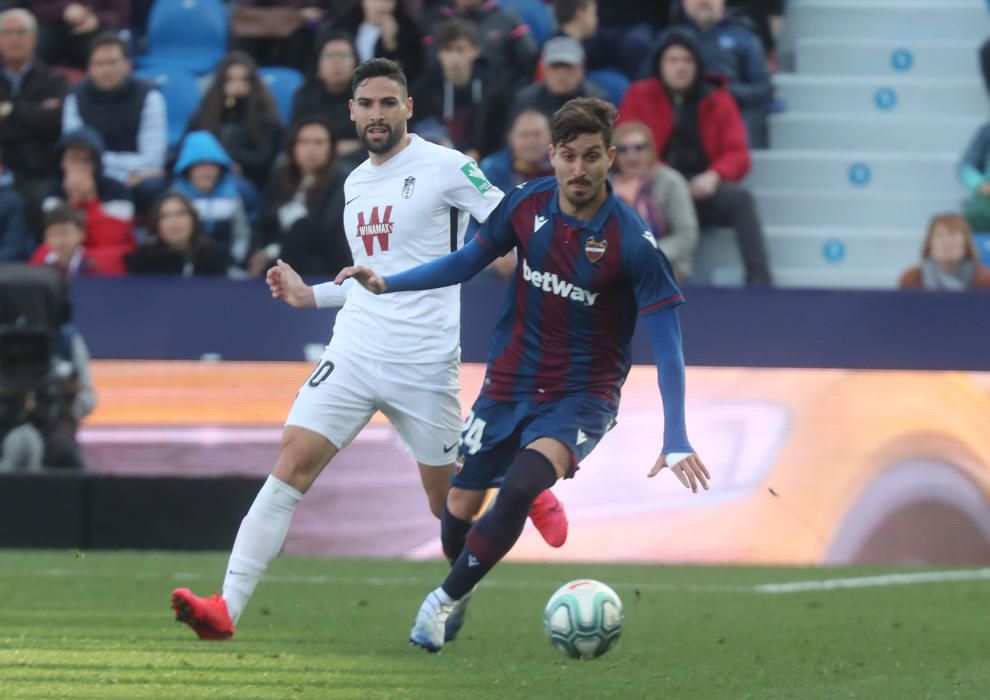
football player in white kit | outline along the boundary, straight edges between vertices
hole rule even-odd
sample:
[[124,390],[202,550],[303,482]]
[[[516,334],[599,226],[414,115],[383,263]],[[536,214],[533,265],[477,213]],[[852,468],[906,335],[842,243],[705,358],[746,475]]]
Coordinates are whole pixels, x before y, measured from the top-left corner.
[[[350,442],[379,409],[391,422],[416,460],[432,513],[441,519],[444,550],[450,560],[456,559],[471,524],[452,516],[446,505],[462,424],[459,396],[460,287],[378,296],[353,283],[339,287],[331,282],[310,287],[283,261],[269,271],[267,281],[274,297],[297,307],[344,306],[337,316],[332,338],[316,368],[303,384],[285,422],[279,459],[241,524],[229,560],[221,595],[199,596],[182,587],[171,594],[176,619],[188,624],[203,639],[229,639],[263,572],[282,547],[295,506],[331,459]],[[434,145],[406,131],[413,107],[400,66],[387,59],[371,59],[355,69],[351,116],[370,157],[350,174],[345,183],[345,228],[356,265],[371,265],[389,275],[441,257],[459,248],[470,215],[483,222],[503,198],[502,192],[489,183],[474,161],[458,151]],[[531,517],[549,544],[560,547],[566,537],[566,515],[552,494],[548,491],[534,507]]]

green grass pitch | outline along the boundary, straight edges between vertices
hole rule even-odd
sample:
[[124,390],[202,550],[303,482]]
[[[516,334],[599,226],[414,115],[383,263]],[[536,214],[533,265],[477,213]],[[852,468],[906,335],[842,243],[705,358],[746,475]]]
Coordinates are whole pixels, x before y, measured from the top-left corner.
[[[230,642],[202,642],[172,618],[168,605],[171,589],[185,585],[200,593],[216,591],[221,580],[226,554],[96,553],[0,551],[0,698],[428,698],[526,700],[533,698],[588,698],[726,700],[990,698],[990,580],[962,580],[776,594],[757,591],[758,584],[884,574],[890,570],[735,568],[503,564],[479,588],[460,638],[435,656],[409,646],[406,637],[422,597],[442,579],[445,564],[282,557],[272,564]],[[561,583],[576,577],[599,578],[614,587],[625,603],[626,625],[618,645],[601,659],[583,662],[564,658],[545,640],[541,620],[543,605]]]

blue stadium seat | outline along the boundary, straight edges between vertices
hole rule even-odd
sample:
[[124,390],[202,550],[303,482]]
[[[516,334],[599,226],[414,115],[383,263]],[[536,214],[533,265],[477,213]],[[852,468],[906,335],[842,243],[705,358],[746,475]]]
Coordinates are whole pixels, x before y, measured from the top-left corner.
[[551,6],[540,0],[498,0],[498,4],[504,9],[516,14],[519,18],[529,26],[536,42],[540,46],[553,35],[557,27]]
[[630,85],[630,81],[624,74],[617,70],[610,68],[603,68],[591,71],[587,74],[587,78],[601,87],[607,92],[614,105],[619,106]]
[[187,69],[200,76],[211,71],[226,53],[229,21],[227,11],[221,0],[156,0],[148,21],[147,34],[148,54],[138,58],[138,66],[161,66],[166,64]]
[[259,73],[262,80],[271,92],[277,105],[282,122],[287,124],[290,120],[294,93],[304,81],[303,75],[295,69],[284,67],[260,67]]
[[167,65],[165,66],[149,66],[136,69],[135,75],[153,81],[163,95],[167,105],[168,143],[170,149],[175,148],[183,135],[189,120],[198,107],[201,99],[201,93],[195,76],[184,68]]
[[990,233],[975,233],[974,236],[977,247],[983,264],[990,266]]

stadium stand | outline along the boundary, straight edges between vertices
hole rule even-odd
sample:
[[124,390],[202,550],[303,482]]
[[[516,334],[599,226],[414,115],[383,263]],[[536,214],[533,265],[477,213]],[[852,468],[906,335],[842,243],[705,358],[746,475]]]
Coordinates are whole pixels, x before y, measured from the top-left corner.
[[138,65],[144,67],[164,64],[184,67],[199,75],[209,73],[226,53],[229,23],[227,11],[221,0],[185,0],[178,2],[171,0],[157,0],[149,16],[146,38],[149,53],[138,57]]
[[286,124],[291,122],[293,98],[295,93],[304,81],[304,76],[297,70],[285,67],[270,66],[259,68],[259,73],[262,80],[271,92],[277,105],[282,122]]
[[[977,48],[990,32],[990,14],[982,0],[916,0],[902,3],[837,0],[796,0],[788,5],[786,22],[779,48],[781,68],[790,69],[775,76],[776,89],[787,110],[770,117],[770,151],[754,151],[754,166],[749,178],[763,218],[776,282],[784,286],[857,287],[894,287],[900,271],[915,261],[925,222],[937,211],[960,209],[964,193],[955,176],[958,158],[972,134],[985,121],[988,104],[978,73]],[[695,282],[738,283],[740,272],[731,234],[719,231],[715,236],[703,236],[695,269]]]
[[201,93],[195,75],[186,68],[164,64],[140,67],[135,70],[135,75],[151,80],[163,95],[167,105],[168,146],[171,151],[177,147],[185,131],[190,118],[197,110],[201,97]]

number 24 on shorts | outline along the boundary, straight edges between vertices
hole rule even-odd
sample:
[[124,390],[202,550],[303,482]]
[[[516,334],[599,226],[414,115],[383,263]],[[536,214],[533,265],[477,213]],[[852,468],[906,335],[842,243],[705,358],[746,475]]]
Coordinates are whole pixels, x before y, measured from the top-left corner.
[[482,447],[482,442],[484,430],[487,424],[482,418],[476,416],[472,410],[465,420],[460,442],[465,448],[467,454],[472,455],[476,454]]

